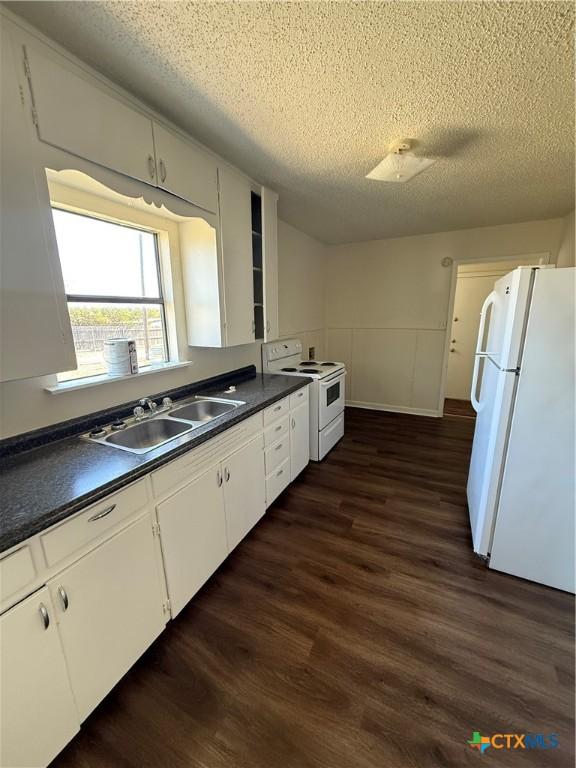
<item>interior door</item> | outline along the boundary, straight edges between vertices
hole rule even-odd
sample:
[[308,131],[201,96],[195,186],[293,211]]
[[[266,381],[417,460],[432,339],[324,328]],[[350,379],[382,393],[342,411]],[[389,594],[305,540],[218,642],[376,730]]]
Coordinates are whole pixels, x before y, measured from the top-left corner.
[[226,332],[226,346],[234,346],[253,342],[255,337],[253,308],[254,302],[251,224],[251,190],[249,181],[244,177],[227,169],[220,168],[218,172],[222,266],[222,275],[224,287],[224,297]]
[[291,468],[291,480],[294,480],[297,476],[309,463],[310,453],[309,403],[307,399],[306,401],[290,412],[290,446]]
[[154,123],[154,137],[157,167],[157,183],[159,187],[180,197],[208,211],[216,213],[218,206],[217,179],[217,169],[216,162],[211,156],[187,142],[159,124]]
[[493,289],[495,279],[494,275],[476,275],[472,273],[458,277],[455,297],[446,388],[446,397],[464,400],[469,400],[481,309],[484,302]]
[[0,619],[0,683],[1,699],[0,722],[0,765],[12,768],[25,768],[48,765],[79,730],[79,720],[71,690],[49,591],[44,587],[6,612]]
[[176,616],[180,611],[223,561],[228,553],[225,520],[222,471],[218,465],[176,493],[158,506],[158,519],[160,524],[162,548],[172,616]]
[[233,550],[248,532],[263,515],[265,511],[265,472],[263,442],[263,436],[260,435],[248,444],[225,460],[222,464],[227,532],[229,552]]
[[81,720],[85,718],[128,670],[142,653],[162,631],[165,625],[160,588],[156,564],[151,519],[145,516],[122,531],[55,577],[49,584],[54,603],[58,605],[60,633],[73,691]]

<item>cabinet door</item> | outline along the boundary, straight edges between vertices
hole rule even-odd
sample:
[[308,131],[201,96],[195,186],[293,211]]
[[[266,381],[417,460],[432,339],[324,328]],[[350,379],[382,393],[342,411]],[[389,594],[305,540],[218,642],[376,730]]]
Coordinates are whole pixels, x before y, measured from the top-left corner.
[[290,444],[291,466],[291,480],[294,480],[299,473],[309,464],[310,450],[309,406],[308,400],[290,412]]
[[223,279],[226,333],[226,346],[234,346],[253,342],[255,337],[253,322],[253,284],[251,222],[251,190],[249,180],[227,169],[218,169],[219,184],[220,242],[222,258],[222,275]]
[[42,141],[116,171],[151,184],[156,184],[152,120],[126,104],[89,75],[82,74],[71,65],[64,65],[34,47],[28,47],[26,52],[29,66],[30,86],[36,114],[38,135]]
[[217,168],[216,161],[208,154],[193,146],[159,124],[154,123],[154,135],[157,169],[157,183],[159,187],[180,197],[204,209],[216,213],[218,206],[217,177]]
[[147,515],[113,537],[53,579],[49,584],[54,603],[58,605],[59,628],[73,691],[81,720],[85,719],[163,629],[165,624],[155,555],[151,520]]
[[180,611],[228,555],[221,469],[218,465],[176,493],[158,506],[158,520],[160,525],[163,556],[172,616]]
[[0,143],[0,310],[0,381],[33,377],[76,368],[76,360],[44,169],[38,162],[37,142],[21,96],[16,65],[16,49],[5,27],[2,31],[1,58],[1,85],[2,101]]
[[263,439],[261,435],[227,458],[222,464],[224,480],[224,490],[226,521],[229,551],[233,550],[265,512],[265,477]]
[[12,768],[46,766],[72,738],[79,729],[79,721],[71,690],[48,589],[44,587],[5,613],[0,619],[1,654],[0,677],[1,706],[0,715],[1,738],[0,743],[0,765]]
[[264,283],[265,320],[264,335],[265,341],[277,340],[279,333],[278,306],[278,262],[277,239],[277,204],[278,196],[270,190],[263,188],[262,193],[263,259]]

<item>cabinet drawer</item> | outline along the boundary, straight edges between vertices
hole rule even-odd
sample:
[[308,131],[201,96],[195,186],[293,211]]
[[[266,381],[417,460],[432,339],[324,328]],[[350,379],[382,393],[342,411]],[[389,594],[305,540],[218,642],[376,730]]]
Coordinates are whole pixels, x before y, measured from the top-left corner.
[[291,409],[293,409],[307,401],[308,403],[309,395],[309,385],[290,395],[290,400],[289,404]]
[[288,457],[284,462],[271,473],[266,479],[266,503],[268,507],[288,485],[290,482],[290,460]]
[[264,410],[264,425],[265,427],[272,423],[272,422],[288,413],[289,409],[289,397],[287,397],[282,400],[269,407]]
[[264,444],[266,448],[273,445],[275,443],[281,438],[288,433],[289,419],[289,415],[287,414],[276,422],[264,429]]
[[73,553],[132,515],[147,503],[146,487],[144,481],[140,481],[120,492],[112,495],[82,512],[41,536],[42,544],[48,565],[52,566]]
[[0,603],[21,590],[35,578],[36,572],[29,546],[24,546],[16,551],[0,560]]
[[245,444],[262,431],[262,413],[257,413],[214,437],[187,453],[151,474],[154,498],[158,499],[172,493],[179,487],[200,476]]
[[290,441],[287,435],[273,445],[265,450],[265,467],[266,475],[268,475],[289,457],[290,453]]

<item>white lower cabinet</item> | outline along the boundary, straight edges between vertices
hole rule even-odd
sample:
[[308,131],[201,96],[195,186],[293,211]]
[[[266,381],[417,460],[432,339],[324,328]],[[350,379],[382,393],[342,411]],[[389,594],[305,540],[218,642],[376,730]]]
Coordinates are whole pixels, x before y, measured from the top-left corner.
[[309,402],[307,398],[302,404],[297,406],[290,414],[290,448],[291,470],[291,480],[294,480],[301,471],[308,465],[310,457],[310,437],[309,414]]
[[213,456],[217,463],[200,476],[157,505],[157,511],[166,579],[172,617],[176,616],[265,512],[265,493],[263,437],[262,433],[222,460],[217,453]]
[[74,702],[49,592],[45,586],[0,616],[1,663],[0,668],[1,698],[0,721],[0,765],[6,768],[34,768],[47,765],[79,730],[79,719]]
[[266,506],[269,507],[272,503],[309,463],[310,448],[309,396],[308,387],[304,387],[278,404],[269,408],[265,412],[264,423],[268,424],[265,429],[266,495]]
[[155,559],[152,523],[149,515],[141,518],[82,558],[50,581],[49,586],[53,601],[57,608],[59,630],[72,688],[81,721],[85,718],[121,678],[164,628],[165,624],[160,587]]
[[219,465],[212,468],[196,480],[190,483],[157,506],[158,521],[160,526],[163,557],[172,617],[176,616],[228,555],[222,472]]
[[[141,480],[49,530],[2,558],[1,576],[6,578],[9,595],[43,578],[45,585],[0,616],[1,665],[0,768],[36,768],[47,765],[79,730],[79,726],[163,630],[166,624],[158,531],[172,617],[178,613],[265,513],[266,508],[308,462],[308,394],[305,390],[236,425],[194,451],[155,471],[149,481]],[[46,557],[45,571],[37,573],[27,547],[37,547]],[[274,443],[265,447],[265,430],[281,425]],[[158,529],[144,509],[155,496]],[[105,520],[94,531],[84,532],[85,525],[93,526],[97,520]],[[108,529],[114,513],[117,533]],[[70,564],[76,550],[79,558]]]
[[227,458],[222,464],[227,533],[229,550],[233,550],[265,512],[265,476],[263,442],[263,436],[259,436]]

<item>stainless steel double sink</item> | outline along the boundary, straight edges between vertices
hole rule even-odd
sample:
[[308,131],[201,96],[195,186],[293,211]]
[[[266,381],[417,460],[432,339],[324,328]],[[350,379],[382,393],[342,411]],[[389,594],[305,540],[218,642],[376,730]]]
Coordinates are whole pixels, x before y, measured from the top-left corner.
[[102,429],[102,434],[92,432],[82,436],[88,440],[138,454],[144,453],[160,446],[176,438],[191,432],[210,421],[231,411],[245,404],[244,401],[228,400],[217,398],[196,396],[193,400],[163,409],[157,414],[137,418],[131,418]]

